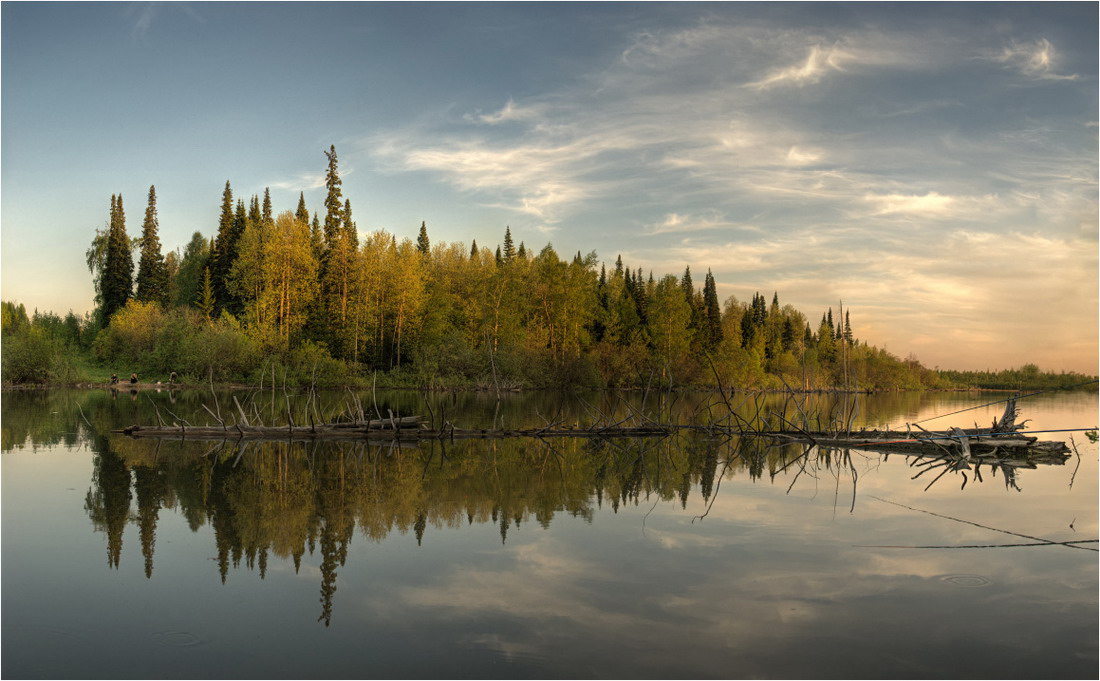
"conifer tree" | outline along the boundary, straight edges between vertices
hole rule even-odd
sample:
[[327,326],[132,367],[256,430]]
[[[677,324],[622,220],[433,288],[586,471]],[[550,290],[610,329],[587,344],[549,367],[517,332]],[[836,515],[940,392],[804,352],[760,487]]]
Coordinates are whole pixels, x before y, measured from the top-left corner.
[[262,207],[261,219],[267,229],[263,230],[266,232],[274,225],[274,219],[272,211],[272,203],[269,188],[265,188]]
[[495,262],[498,267],[503,264],[503,260],[500,246],[497,246],[495,253]]
[[326,214],[324,224],[324,234],[326,245],[330,245],[335,241],[343,223],[341,193],[342,181],[338,173],[338,163],[334,145],[330,145],[330,150],[324,153],[328,160],[328,165],[326,176],[327,195],[324,203]]
[[427,257],[430,253],[430,243],[426,228],[426,222],[422,221],[416,243],[417,251],[423,256]]
[[349,241],[352,252],[357,251],[359,246],[359,241],[357,227],[352,218],[352,208],[350,203],[350,199],[346,199],[344,204],[343,221],[343,227],[344,233]]
[[510,227],[506,226],[506,230],[503,245],[503,256],[506,261],[510,261],[515,257],[516,253],[510,231]]
[[470,259],[476,261],[479,255],[478,250],[476,239],[475,238],[472,242],[470,253]]
[[680,282],[682,291],[689,306],[692,304],[694,293],[694,289],[693,282],[690,270],[690,266],[686,266],[685,270]]
[[211,319],[214,312],[215,304],[215,300],[210,267],[205,267],[202,285],[195,303],[197,308],[207,321]]
[[155,186],[149,188],[148,203],[143,224],[141,253],[136,284],[136,299],[143,302],[154,302],[167,307],[169,289],[168,272],[159,242]]
[[211,258],[211,284],[215,302],[215,311],[223,307],[228,297],[227,285],[229,275],[236,252],[236,246],[235,219],[233,207],[233,195],[229,181],[227,180],[223,194],[217,234],[214,241],[213,250]]
[[262,214],[259,199],[257,195],[253,195],[250,201],[249,208],[247,215],[247,222],[254,224],[262,224]]
[[110,220],[104,265],[102,270],[100,287],[104,320],[108,321],[119,310],[126,305],[132,294],[133,264],[130,241],[126,233],[122,195],[112,196]]
[[199,232],[194,232],[183,253],[176,279],[176,295],[175,304],[181,306],[188,306],[195,305],[201,292],[204,275],[204,270],[209,268],[211,257],[211,246],[207,239]]
[[522,240],[516,253],[516,257],[524,261],[527,257],[527,251],[525,245]]
[[311,222],[307,221],[310,225],[310,240],[313,253],[318,262],[321,262],[325,249],[324,239],[318,216],[315,212]]
[[704,306],[707,330],[707,349],[712,350],[720,344],[723,338],[721,323],[721,311],[716,289],[716,283],[710,270],[708,269],[704,286]]
[[300,192],[300,196],[295,216],[301,223],[309,225],[310,221],[310,217],[304,198],[304,192]]

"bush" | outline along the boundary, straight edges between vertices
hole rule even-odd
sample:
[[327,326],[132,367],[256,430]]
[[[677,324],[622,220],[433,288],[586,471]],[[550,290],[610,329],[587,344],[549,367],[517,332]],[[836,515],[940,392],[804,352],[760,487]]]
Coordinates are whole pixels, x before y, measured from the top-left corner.
[[3,382],[15,384],[24,383],[45,383],[55,380],[66,380],[71,374],[71,368],[65,356],[65,348],[60,340],[50,337],[43,327],[29,326],[6,336],[3,343],[2,362]]

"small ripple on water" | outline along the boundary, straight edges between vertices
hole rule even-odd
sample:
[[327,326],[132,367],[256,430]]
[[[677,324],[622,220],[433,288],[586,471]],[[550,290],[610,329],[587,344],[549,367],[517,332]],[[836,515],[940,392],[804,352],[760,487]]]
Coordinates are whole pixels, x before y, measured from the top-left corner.
[[949,574],[940,576],[940,580],[951,584],[957,586],[968,588],[976,588],[989,586],[993,583],[982,575],[961,573],[959,574]]
[[185,631],[165,631],[157,634],[153,636],[154,640],[163,645],[175,647],[190,647],[202,644],[204,640],[189,632]]

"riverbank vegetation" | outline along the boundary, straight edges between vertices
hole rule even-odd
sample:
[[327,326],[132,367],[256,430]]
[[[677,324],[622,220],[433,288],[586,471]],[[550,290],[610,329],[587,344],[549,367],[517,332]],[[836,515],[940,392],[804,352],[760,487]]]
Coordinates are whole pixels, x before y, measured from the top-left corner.
[[[209,239],[197,231],[182,252],[160,253],[155,187],[150,187],[140,239],[127,236],[122,196],[111,196],[107,225],[95,234],[86,256],[95,285],[97,309],[85,318],[27,311],[15,302],[3,303],[4,383],[102,382],[108,374],[137,372],[146,381],[166,380],[173,371],[186,383],[257,383],[264,379],[295,385],[382,385],[425,388],[456,387],[504,390],[525,387],[729,387],[749,389],[844,390],[929,389],[964,387],[1064,387],[1089,377],[1039,372],[1037,368],[998,374],[933,371],[912,357],[903,360],[857,338],[844,305],[822,311],[819,321],[780,301],[778,291],[742,302],[732,296],[721,303],[710,271],[697,288],[689,265],[680,276],[635,270],[619,258],[610,267],[593,252],[562,258],[550,243],[536,251],[515,242],[508,227],[495,250],[475,243],[432,243],[424,223],[414,241],[379,230],[360,238],[349,201],[343,198],[335,148],[329,148],[324,214],[309,211],[301,195],[296,210],[275,214],[268,191],[245,202],[225,183],[216,235]],[[133,253],[140,253],[135,275]]]

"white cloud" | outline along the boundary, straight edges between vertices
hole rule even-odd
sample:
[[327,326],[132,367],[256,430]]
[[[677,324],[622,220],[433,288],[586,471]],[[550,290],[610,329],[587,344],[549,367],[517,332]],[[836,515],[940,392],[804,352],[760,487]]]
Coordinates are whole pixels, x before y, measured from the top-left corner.
[[[269,186],[290,191],[307,191],[325,186],[325,174],[321,173],[299,173],[293,178],[271,182]],[[347,176],[350,172],[341,170],[341,176]]]
[[1076,74],[1063,74],[1055,73],[1059,59],[1057,52],[1052,44],[1045,38],[1029,43],[1014,43],[1003,48],[1000,53],[992,57],[996,61],[1016,69],[1024,75],[1033,78],[1047,80],[1077,80],[1081,77]]
[[463,119],[470,121],[493,125],[509,121],[517,121],[530,120],[538,117],[539,113],[538,109],[534,107],[520,107],[516,105],[513,99],[509,98],[505,105],[497,112],[489,114],[480,114],[476,115],[466,114]]
[[747,83],[747,87],[759,89],[765,89],[781,85],[791,84],[796,85],[817,84],[829,71],[844,71],[842,65],[853,60],[853,55],[837,47],[823,48],[819,46],[812,46],[804,61],[798,64],[777,70],[757,81]]
[[893,194],[876,196],[868,195],[864,200],[873,206],[873,213],[877,215],[904,214],[931,217],[947,215],[951,213],[956,201],[954,197],[941,195],[935,192],[930,192],[922,196]]
[[645,231],[649,234],[660,234],[677,233],[710,230],[725,230],[760,233],[761,229],[757,226],[730,221],[717,214],[702,215],[690,214],[668,213],[662,221],[647,226]]

